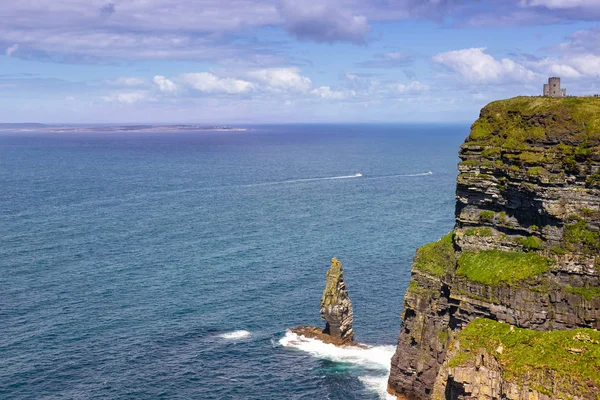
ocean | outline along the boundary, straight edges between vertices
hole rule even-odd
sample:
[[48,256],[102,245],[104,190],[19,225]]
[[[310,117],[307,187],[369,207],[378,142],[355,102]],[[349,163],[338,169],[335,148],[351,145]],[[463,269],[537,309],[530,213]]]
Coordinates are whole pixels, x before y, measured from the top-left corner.
[[[457,150],[468,131],[467,125],[284,125],[252,126],[246,131],[106,132],[0,132],[0,399],[384,399],[387,374],[401,324],[400,315],[415,248],[442,236],[453,228]],[[356,341],[370,345],[370,349],[341,349],[296,337],[286,329],[299,325],[323,325],[319,312],[320,299],[331,257],[341,260],[354,312]]]

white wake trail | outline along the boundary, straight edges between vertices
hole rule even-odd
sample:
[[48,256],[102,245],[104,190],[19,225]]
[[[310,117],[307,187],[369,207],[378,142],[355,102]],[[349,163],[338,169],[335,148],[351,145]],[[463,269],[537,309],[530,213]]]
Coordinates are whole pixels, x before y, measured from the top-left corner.
[[362,177],[362,173],[358,173],[358,174],[342,176],[327,177],[317,178],[310,178],[291,180],[283,181],[279,183],[293,183],[304,182],[319,181],[328,180],[349,179],[358,178]]
[[239,185],[242,187],[248,187],[265,186],[286,184],[290,184],[307,182],[324,181],[329,180],[352,179],[360,178],[363,176],[361,173],[359,173],[352,175],[337,176],[329,177],[305,178],[281,181],[260,183],[244,185]]
[[399,174],[380,176],[370,177],[367,179],[374,179],[372,180],[379,179],[389,179],[393,178],[412,177],[422,177],[426,176],[433,175],[433,171],[429,171],[424,173],[404,174]]

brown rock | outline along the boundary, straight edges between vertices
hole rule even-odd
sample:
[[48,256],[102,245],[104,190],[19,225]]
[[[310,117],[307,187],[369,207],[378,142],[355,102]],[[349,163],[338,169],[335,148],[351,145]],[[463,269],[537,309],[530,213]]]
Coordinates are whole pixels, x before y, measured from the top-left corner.
[[342,266],[339,260],[333,257],[331,266],[326,275],[326,286],[323,292],[320,311],[322,319],[326,320],[326,326],[323,332],[344,343],[353,341],[354,335],[352,326],[353,322],[353,313],[351,304],[344,279]]
[[326,283],[321,300],[320,309],[322,319],[326,320],[326,325],[324,329],[308,326],[301,326],[290,329],[291,331],[299,335],[320,340],[324,342],[339,345],[346,345],[361,346],[354,342],[354,334],[352,326],[353,320],[352,306],[348,294],[344,279],[342,265],[338,259],[333,257],[331,266],[326,275]]

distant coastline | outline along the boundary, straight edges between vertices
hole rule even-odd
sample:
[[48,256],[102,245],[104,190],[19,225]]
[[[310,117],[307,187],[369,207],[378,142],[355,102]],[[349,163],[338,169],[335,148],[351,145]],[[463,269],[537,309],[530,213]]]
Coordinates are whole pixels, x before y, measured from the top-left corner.
[[217,126],[187,125],[180,124],[170,125],[55,125],[36,123],[0,123],[0,131],[21,132],[136,132],[140,131],[147,132],[176,131],[247,131],[248,128],[215,125]]

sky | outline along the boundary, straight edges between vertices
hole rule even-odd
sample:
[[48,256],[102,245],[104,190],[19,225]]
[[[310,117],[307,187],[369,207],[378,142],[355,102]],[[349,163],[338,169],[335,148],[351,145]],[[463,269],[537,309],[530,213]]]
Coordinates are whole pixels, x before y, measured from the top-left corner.
[[201,124],[407,122],[473,122],[482,107],[490,101],[520,95],[539,95],[548,76],[560,76],[569,94],[582,95],[600,93],[600,0],[168,0],[5,0],[0,8],[0,122],[91,123],[197,123]]

